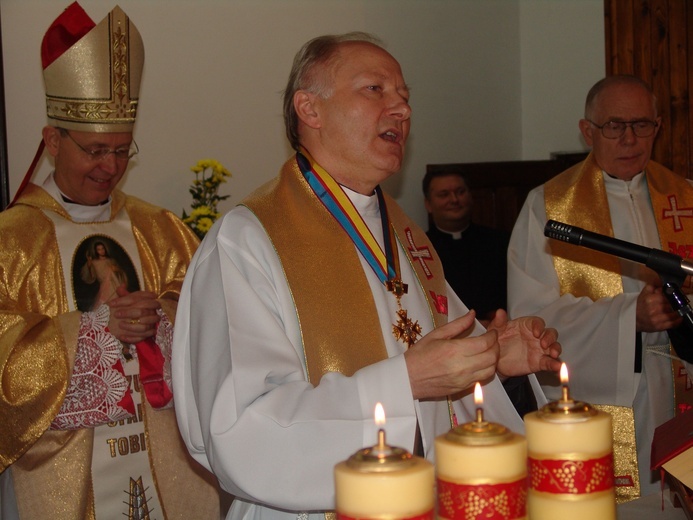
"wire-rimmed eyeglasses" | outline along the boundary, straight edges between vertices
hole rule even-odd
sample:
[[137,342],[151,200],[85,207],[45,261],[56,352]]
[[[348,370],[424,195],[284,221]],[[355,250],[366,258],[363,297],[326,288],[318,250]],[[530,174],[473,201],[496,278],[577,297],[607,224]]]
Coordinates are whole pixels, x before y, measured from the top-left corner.
[[113,154],[117,160],[127,160],[131,158],[139,152],[138,146],[134,140],[134,138],[130,146],[112,149],[106,147],[86,148],[76,141],[66,129],[60,133],[63,135],[67,135],[92,161],[97,162],[103,161],[108,155]]
[[615,139],[619,138],[625,134],[627,127],[631,128],[635,136],[643,138],[652,136],[659,124],[658,122],[647,120],[623,121],[608,121],[602,125],[599,125],[588,119],[586,120],[595,127],[600,129],[603,136],[608,139]]

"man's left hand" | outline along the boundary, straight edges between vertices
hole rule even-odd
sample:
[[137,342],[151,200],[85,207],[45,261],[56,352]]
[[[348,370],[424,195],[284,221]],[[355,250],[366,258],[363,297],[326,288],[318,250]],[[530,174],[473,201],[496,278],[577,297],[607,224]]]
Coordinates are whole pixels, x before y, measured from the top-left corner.
[[504,310],[499,309],[487,329],[496,330],[498,334],[498,341],[500,345],[500,357],[497,367],[498,374],[502,377],[520,376],[541,371],[559,371],[561,363],[559,359],[562,349],[561,345],[557,342],[558,334],[555,329],[546,327],[544,320],[538,317],[522,317],[509,322],[507,314]]

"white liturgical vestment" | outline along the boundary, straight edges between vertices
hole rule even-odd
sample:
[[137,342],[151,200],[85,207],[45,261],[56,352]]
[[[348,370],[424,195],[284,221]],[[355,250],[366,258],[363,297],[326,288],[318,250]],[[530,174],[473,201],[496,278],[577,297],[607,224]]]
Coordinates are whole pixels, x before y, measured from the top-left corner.
[[[576,297],[569,293],[561,296],[559,280],[555,271],[548,238],[544,237],[544,228],[547,221],[543,185],[530,192],[515,225],[508,250],[508,308],[511,318],[529,314],[541,316],[549,326],[558,330],[563,351],[561,358],[569,366],[571,395],[576,399],[592,403],[632,407],[634,412],[641,495],[659,492],[660,486],[650,471],[650,449],[655,427],[674,416],[674,401],[669,342],[666,332],[643,334],[642,373],[635,373],[636,304],[638,295],[647,282],[655,282],[657,274],[643,265],[620,259],[623,293],[611,298],[604,298],[594,301],[587,297]],[[628,182],[603,174],[615,238],[656,249],[661,247],[645,175],[641,173]],[[557,378],[540,375],[539,379],[548,399],[560,398],[561,388]],[[575,211],[591,211],[587,206]]]
[[[377,429],[373,417],[376,402],[382,402],[385,411],[387,443],[412,451],[418,417],[426,458],[433,460],[433,438],[450,430],[451,421],[447,400],[420,402],[413,399],[403,353],[406,345],[395,340],[391,328],[396,319],[396,301],[361,257],[364,273],[372,290],[389,358],[362,368],[350,377],[334,372],[326,373],[315,388],[309,383],[296,310],[280,262],[260,222],[246,207],[236,207],[214,226],[195,255],[187,275],[178,309],[174,342],[173,374],[177,413],[182,434],[193,456],[217,475],[223,488],[237,497],[227,518],[284,519],[311,516],[322,518],[322,512],[334,509],[333,466],[363,448],[377,443]],[[402,307],[421,325],[423,336],[433,329],[433,320],[424,295],[401,244],[398,247],[403,280],[410,288],[402,298]],[[523,433],[523,424],[497,378],[484,387],[485,417]],[[366,196],[345,190],[381,245],[383,241],[377,196]],[[475,406],[471,395],[452,403],[459,423],[474,420]],[[448,287],[449,320],[469,311]],[[354,323],[352,330],[344,330],[357,342],[370,341],[359,332],[359,323]],[[535,378],[531,377],[540,406],[546,402]],[[472,335],[485,332],[477,321]],[[329,237],[315,237],[330,248]],[[349,291],[350,281],[343,280],[344,291]]]

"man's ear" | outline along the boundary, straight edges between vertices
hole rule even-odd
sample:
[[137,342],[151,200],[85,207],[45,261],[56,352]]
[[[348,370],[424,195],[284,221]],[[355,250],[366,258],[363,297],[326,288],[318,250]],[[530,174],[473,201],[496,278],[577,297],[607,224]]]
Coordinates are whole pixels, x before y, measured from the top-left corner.
[[42,135],[45,145],[47,151],[54,157],[58,154],[60,143],[60,132],[58,128],[51,126],[45,126],[42,131]]
[[294,95],[293,101],[295,110],[300,121],[310,128],[317,129],[321,127],[320,117],[316,106],[317,96],[314,94],[305,90],[298,90]]
[[589,121],[585,119],[581,119],[579,122],[579,128],[587,145],[591,148],[593,145],[593,135],[594,127]]

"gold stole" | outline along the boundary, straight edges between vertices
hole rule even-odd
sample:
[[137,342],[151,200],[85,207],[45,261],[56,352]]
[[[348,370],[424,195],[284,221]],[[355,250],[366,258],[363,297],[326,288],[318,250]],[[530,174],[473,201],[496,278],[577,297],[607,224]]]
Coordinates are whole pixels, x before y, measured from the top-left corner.
[[[312,191],[299,169],[296,159],[292,157],[283,167],[279,177],[261,187],[242,202],[258,217],[264,227],[280,259],[292,296],[299,321],[309,381],[316,386],[325,372],[337,372],[350,376],[359,369],[388,357],[374,300],[356,250],[349,237]],[[393,228],[417,276],[420,288],[410,287],[409,291],[424,290],[434,324],[438,327],[447,321],[447,315],[436,312],[435,295],[446,295],[446,286],[441,264],[424,232],[405,215],[393,199],[385,195],[388,212]],[[412,261],[409,238],[418,246],[427,246],[434,260],[426,264],[432,275],[428,278],[422,267],[423,261]]]
[[[602,174],[592,154],[584,161],[545,183],[545,202],[547,218],[583,228],[603,235],[614,236]],[[617,257],[600,252],[554,240],[550,243],[555,269],[559,279],[561,294],[571,293],[577,297],[586,296],[594,300],[606,297],[613,297],[623,292],[619,261]],[[678,201],[679,207],[693,207],[693,191],[687,182],[651,160],[647,167],[647,182],[663,250],[672,250],[672,243],[682,246],[683,237],[677,235],[670,223],[674,221],[670,196]],[[639,497],[639,481],[633,410],[629,407],[606,405],[594,405],[613,415],[615,471],[618,503]],[[685,385],[685,378],[674,377],[675,385]],[[619,485],[619,481],[626,484],[631,477],[633,485]],[[589,206],[590,211],[575,211]],[[676,392],[677,397],[682,397],[681,392]]]

